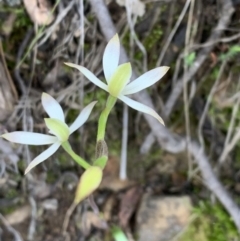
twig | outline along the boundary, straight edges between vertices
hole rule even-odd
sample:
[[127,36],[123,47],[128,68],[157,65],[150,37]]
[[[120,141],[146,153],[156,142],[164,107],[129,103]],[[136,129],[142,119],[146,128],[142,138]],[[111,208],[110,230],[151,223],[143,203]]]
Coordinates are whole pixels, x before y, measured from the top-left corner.
[[18,50],[17,55],[17,59],[16,66],[14,70],[14,74],[16,79],[17,80],[22,93],[23,94],[25,95],[27,93],[27,89],[25,85],[24,81],[21,76],[19,72],[20,65],[23,53],[24,53],[25,49],[29,43],[31,37],[34,32],[34,30],[31,26],[31,28],[29,28]]
[[[216,196],[230,214],[239,232],[240,232],[240,211],[238,207],[224,188],[213,172],[213,171],[204,152],[200,149],[199,145],[192,141],[190,142],[189,149],[190,153],[192,154],[200,169],[206,185]],[[171,132],[166,128],[159,124],[157,120],[148,115],[144,114],[144,116],[157,139],[161,147],[166,150],[173,153],[177,153],[182,152],[186,150],[186,140],[176,135]],[[108,11],[106,6],[103,0],[90,0],[91,5],[97,17],[103,33],[108,41],[116,32],[116,30]],[[134,95],[135,99],[153,108],[152,102],[149,96],[146,91],[142,91]],[[225,5],[230,6],[230,11],[226,7],[224,9],[228,12],[225,15],[225,21],[228,22],[231,15],[233,11],[231,3],[227,2]],[[126,53],[122,47],[121,60],[123,62],[127,62],[128,59]],[[230,16],[226,17],[229,13],[230,12]]]
[[[225,140],[224,147],[222,152],[219,158],[219,164],[222,164],[225,160],[228,154],[235,146],[239,138],[240,130],[237,131],[237,132],[232,139],[231,143],[230,140],[230,139],[232,135],[234,128],[234,126],[236,119],[237,114],[239,109],[240,101],[240,96],[239,96],[233,108],[232,113],[230,124],[228,129],[227,136]],[[240,77],[239,75],[238,88],[240,85]]]
[[11,226],[9,225],[7,221],[1,213],[0,215],[0,219],[3,223],[7,229],[14,237],[14,241],[23,241],[22,237],[21,237],[20,233]]
[[64,236],[68,236],[67,234],[67,230],[70,219],[71,216],[77,206],[77,205],[74,201],[68,209],[65,215],[64,221],[63,223],[62,232]]
[[[234,11],[234,9],[232,5],[232,2],[227,0],[221,0],[223,1],[222,14],[220,19],[219,20],[217,25],[213,30],[207,42],[212,42],[217,39],[221,36],[222,32],[226,27],[231,19],[231,17]],[[195,75],[212,50],[214,46],[215,45],[210,45],[199,52],[199,53],[195,60],[193,65],[189,70],[185,78],[186,82],[188,82],[192,80],[194,75]],[[177,83],[174,87],[165,105],[164,111],[165,117],[169,117],[176,102],[181,94],[183,87],[183,85],[182,78],[177,81]]]
[[180,24],[186,13],[189,6],[191,2],[191,0],[187,0],[181,13],[176,23],[167,40],[165,44],[157,61],[156,66],[160,66],[167,50]]
[[123,110],[123,122],[122,139],[121,157],[120,169],[119,178],[122,180],[126,180],[127,178],[127,151],[128,133],[128,109],[127,105],[124,105]]
[[37,211],[37,207],[36,202],[32,196],[30,196],[29,199],[29,201],[31,205],[32,210],[31,215],[31,219],[29,227],[28,235],[27,239],[30,240],[34,240],[34,235],[36,231],[36,225]]
[[218,74],[218,76],[208,96],[207,102],[205,106],[199,122],[198,129],[198,133],[199,141],[204,151],[205,144],[204,143],[204,139],[202,133],[202,128],[207,115],[208,110],[212,100],[213,96],[214,95],[216,91],[221,77],[223,73],[224,69],[226,65],[226,61],[225,60],[222,64]]
[[186,34],[185,39],[184,58],[184,65],[183,84],[183,90],[184,108],[185,124],[187,145],[186,146],[187,155],[188,163],[188,177],[191,177],[192,169],[193,169],[192,164],[192,160],[191,155],[189,151],[189,144],[191,141],[190,121],[189,114],[189,105],[188,88],[188,84],[186,80],[186,75],[188,68],[187,63],[186,65],[185,59],[188,55],[189,54],[189,50],[188,46],[190,43],[191,31],[192,25],[193,15],[195,0],[191,0],[191,3],[188,18]]
[[234,35],[233,36],[222,38],[219,39],[211,42],[207,42],[203,44],[194,44],[191,49],[194,50],[200,48],[204,48],[209,46],[214,45],[218,43],[226,43],[230,42],[234,40],[236,40],[240,38],[240,33]]
[[155,137],[153,133],[151,132],[150,132],[145,139],[141,146],[140,151],[141,154],[147,154],[151,148],[155,141]]
[[[80,28],[80,33],[79,42],[75,59],[75,63],[78,64],[79,60],[79,55],[81,59],[81,65],[84,65],[84,43],[85,39],[84,22],[84,2],[83,0],[79,0],[78,13],[79,11],[80,21],[80,25],[79,30]],[[83,101],[85,93],[84,92],[84,85],[85,81],[84,78],[81,78],[81,80],[79,90],[78,92],[81,109],[83,109]],[[84,127],[79,129],[80,136],[84,137]],[[84,156],[83,147],[81,147],[79,151],[79,153],[82,155],[80,156]],[[73,77],[76,78],[76,75]],[[85,143],[84,141],[83,143]]]

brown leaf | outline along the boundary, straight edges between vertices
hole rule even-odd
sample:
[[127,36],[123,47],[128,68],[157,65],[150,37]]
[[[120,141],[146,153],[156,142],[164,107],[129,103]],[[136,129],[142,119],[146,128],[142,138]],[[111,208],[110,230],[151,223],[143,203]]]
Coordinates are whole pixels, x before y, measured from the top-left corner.
[[33,22],[39,25],[48,25],[53,22],[54,16],[53,14],[52,14],[50,5],[48,1],[49,0],[23,0],[25,7],[29,15]]
[[82,231],[86,237],[87,236],[90,234],[91,228],[92,227],[93,227],[104,230],[108,228],[106,221],[97,214],[93,212],[89,211],[88,211],[84,214],[83,221],[83,226]]
[[112,216],[112,212],[114,207],[115,201],[116,203],[115,195],[111,195],[105,202],[104,204],[103,211],[103,215],[105,220],[108,221],[110,220]]
[[119,215],[120,223],[122,227],[126,227],[131,217],[136,209],[138,203],[142,195],[143,191],[141,187],[137,186],[135,186],[128,190],[123,197],[120,204],[120,208]]
[[115,192],[116,192],[131,186],[135,184],[136,183],[130,180],[120,180],[118,176],[119,176],[119,160],[115,157],[110,157],[105,168],[103,172],[103,179],[99,188],[102,189],[109,189]]

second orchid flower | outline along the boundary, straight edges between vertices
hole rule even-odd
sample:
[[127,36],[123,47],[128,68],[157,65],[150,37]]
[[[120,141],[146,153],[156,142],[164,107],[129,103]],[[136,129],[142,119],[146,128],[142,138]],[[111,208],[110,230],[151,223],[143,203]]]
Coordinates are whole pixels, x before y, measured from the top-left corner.
[[52,144],[52,145],[35,158],[29,165],[26,170],[25,174],[31,170],[34,167],[48,158],[55,153],[60,146],[67,142],[69,136],[86,122],[93,108],[97,101],[92,102],[84,108],[73,123],[69,126],[65,123],[65,119],[63,111],[61,107],[57,101],[52,97],[46,93],[43,93],[41,98],[43,106],[50,118],[45,118],[45,123],[49,130],[49,133],[54,135],[48,135],[44,134],[21,131],[17,131],[9,133],[3,134],[2,137],[7,140],[15,143],[31,145],[43,145]]

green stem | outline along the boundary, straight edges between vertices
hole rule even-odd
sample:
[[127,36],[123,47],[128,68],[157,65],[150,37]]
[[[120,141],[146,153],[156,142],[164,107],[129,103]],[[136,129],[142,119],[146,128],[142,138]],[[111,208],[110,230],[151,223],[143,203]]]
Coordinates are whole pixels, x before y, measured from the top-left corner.
[[71,147],[68,141],[65,142],[64,143],[63,141],[62,146],[67,153],[81,166],[85,169],[88,169],[91,165],[89,164],[83,159],[74,152]]
[[102,112],[99,119],[98,126],[97,141],[104,140],[106,127],[107,120],[110,112],[114,106],[117,100],[118,99],[112,96],[110,94],[106,103],[105,109]]

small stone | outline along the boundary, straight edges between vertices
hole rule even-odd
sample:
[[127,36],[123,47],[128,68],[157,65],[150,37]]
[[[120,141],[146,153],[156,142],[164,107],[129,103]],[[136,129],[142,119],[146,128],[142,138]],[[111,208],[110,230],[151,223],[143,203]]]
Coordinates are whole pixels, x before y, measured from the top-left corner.
[[137,215],[137,236],[139,237],[138,241],[169,241],[173,239],[176,235],[180,234],[189,223],[191,214],[192,207],[190,198],[188,196],[178,197],[156,197],[145,195],[141,203],[140,208]]
[[58,208],[58,200],[56,199],[47,199],[42,202],[42,207],[46,210],[57,210]]

